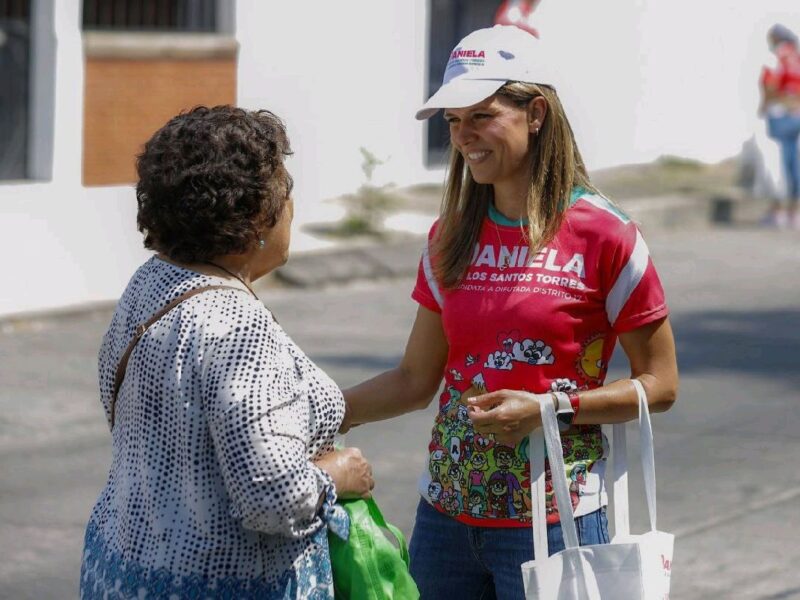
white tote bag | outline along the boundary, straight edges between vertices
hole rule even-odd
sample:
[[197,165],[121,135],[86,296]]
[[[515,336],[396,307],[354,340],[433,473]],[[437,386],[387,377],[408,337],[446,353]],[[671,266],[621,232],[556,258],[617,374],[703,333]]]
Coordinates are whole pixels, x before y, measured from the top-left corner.
[[[530,448],[534,549],[535,560],[524,563],[521,567],[527,600],[668,600],[674,536],[656,529],[656,491],[652,431],[645,392],[640,382],[633,380],[639,399],[639,425],[641,440],[641,455],[651,530],[643,535],[630,535],[627,481],[627,450],[624,424],[613,426],[615,536],[610,544],[579,546],[570,496],[566,481],[561,442],[554,409],[548,397],[541,400],[543,427],[531,434]],[[545,514],[545,495],[544,448],[546,444],[565,545],[564,550],[549,557]]]

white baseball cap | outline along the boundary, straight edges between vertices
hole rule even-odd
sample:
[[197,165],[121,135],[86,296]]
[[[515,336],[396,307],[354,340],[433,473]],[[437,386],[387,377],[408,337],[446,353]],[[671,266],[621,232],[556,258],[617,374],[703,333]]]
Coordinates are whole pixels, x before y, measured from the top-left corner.
[[467,107],[482,101],[496,92],[508,81],[544,84],[555,87],[555,75],[552,61],[548,60],[539,40],[529,33],[515,26],[494,25],[496,26],[474,31],[461,40],[450,54],[441,87],[422,107],[416,114],[416,119],[424,120],[432,116],[440,109]]

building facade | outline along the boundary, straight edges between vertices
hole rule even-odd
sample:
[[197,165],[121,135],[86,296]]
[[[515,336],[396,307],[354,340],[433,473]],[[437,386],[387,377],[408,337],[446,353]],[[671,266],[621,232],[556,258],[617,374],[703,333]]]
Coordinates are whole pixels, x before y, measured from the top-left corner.
[[[0,316],[116,299],[136,266],[147,257],[135,224],[134,160],[144,141],[170,116],[198,104],[236,103],[247,108],[268,108],[285,119],[295,153],[288,163],[294,177],[297,223],[312,221],[323,212],[323,201],[355,190],[363,181],[361,147],[383,160],[374,182],[404,185],[442,180],[447,144],[442,120],[421,124],[412,119],[415,110],[438,82],[450,49],[468,30],[490,25],[499,7],[514,0],[354,0],[350,2],[291,2],[284,0],[0,0],[0,249],[6,282],[0,289]],[[560,93],[590,169],[649,160],[666,153],[713,161],[735,154],[756,125],[757,79],[767,26],[792,17],[793,0],[737,4],[737,11],[726,10],[726,0],[647,3],[640,0],[606,3],[593,0],[545,0],[536,9],[536,27],[551,53],[572,76]],[[299,234],[295,251],[309,247]]]

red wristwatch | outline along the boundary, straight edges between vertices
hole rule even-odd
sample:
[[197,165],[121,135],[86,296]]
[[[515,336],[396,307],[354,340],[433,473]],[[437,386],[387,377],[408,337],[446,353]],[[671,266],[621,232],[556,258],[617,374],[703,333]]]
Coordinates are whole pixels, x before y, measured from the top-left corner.
[[567,392],[567,395],[573,410],[573,423],[579,412],[580,403],[580,399],[577,391],[573,390]]

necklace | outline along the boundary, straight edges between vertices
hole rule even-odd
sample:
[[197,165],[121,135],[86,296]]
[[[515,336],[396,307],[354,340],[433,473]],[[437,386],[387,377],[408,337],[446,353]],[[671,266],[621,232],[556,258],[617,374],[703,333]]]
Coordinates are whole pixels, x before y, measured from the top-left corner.
[[258,299],[258,297],[250,285],[247,284],[242,277],[222,266],[218,264],[211,261],[206,261],[205,265],[206,264],[217,268],[223,271],[229,275],[233,277],[242,283],[255,298]]
[[[508,252],[505,253],[502,258],[502,264],[500,261],[500,255],[502,251],[502,242],[498,225],[495,223],[493,223],[498,241],[498,262],[497,266],[498,270],[503,271],[507,269],[512,266],[510,260],[510,256]],[[524,241],[526,238],[526,233],[523,229],[521,235],[517,243]]]

